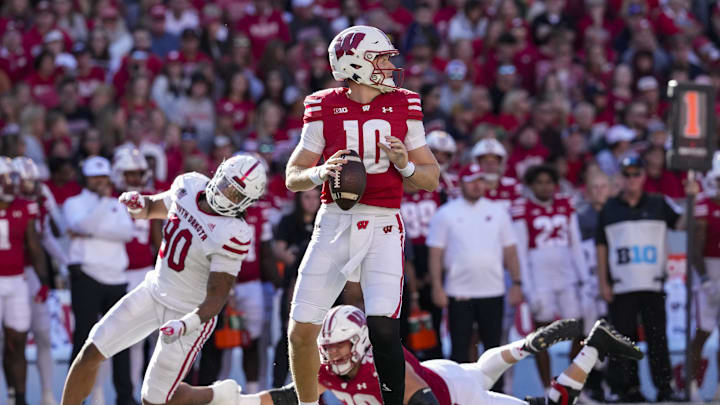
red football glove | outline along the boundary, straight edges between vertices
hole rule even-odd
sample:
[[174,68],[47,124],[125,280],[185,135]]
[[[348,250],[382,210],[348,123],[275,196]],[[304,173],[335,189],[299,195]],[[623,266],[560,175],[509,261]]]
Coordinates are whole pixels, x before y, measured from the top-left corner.
[[134,191],[122,193],[118,199],[121,204],[125,205],[129,213],[134,214],[140,213],[145,206],[145,200],[139,192]]
[[35,297],[35,302],[39,303],[43,303],[47,300],[49,292],[49,287],[46,285],[42,285]]

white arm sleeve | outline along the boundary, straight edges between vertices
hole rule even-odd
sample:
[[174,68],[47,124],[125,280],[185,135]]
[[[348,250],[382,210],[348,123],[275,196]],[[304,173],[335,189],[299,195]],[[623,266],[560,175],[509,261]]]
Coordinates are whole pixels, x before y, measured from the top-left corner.
[[242,260],[238,259],[231,258],[227,256],[218,254],[214,254],[210,256],[210,272],[221,272],[229,274],[235,276],[240,272]]
[[304,125],[301,132],[299,145],[298,146],[302,148],[318,154],[322,153],[325,147],[325,140],[323,134],[323,121],[312,121]]
[[408,129],[407,134],[404,141],[406,148],[409,151],[422,147],[426,144],[425,135],[425,131],[424,126],[422,121],[418,120],[407,120],[407,125]]

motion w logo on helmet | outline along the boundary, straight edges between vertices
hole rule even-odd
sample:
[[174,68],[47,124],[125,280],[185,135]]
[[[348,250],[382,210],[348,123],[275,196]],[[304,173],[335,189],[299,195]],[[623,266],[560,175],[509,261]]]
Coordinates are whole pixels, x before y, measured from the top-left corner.
[[336,57],[339,59],[346,54],[350,55],[354,55],[353,49],[356,49],[366,34],[364,33],[359,33],[355,32],[345,36],[342,40],[337,42],[335,47]]

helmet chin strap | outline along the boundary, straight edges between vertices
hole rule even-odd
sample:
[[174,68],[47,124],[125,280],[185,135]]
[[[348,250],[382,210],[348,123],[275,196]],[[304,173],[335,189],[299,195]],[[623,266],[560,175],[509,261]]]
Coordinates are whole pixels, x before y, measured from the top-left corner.
[[350,373],[353,369],[354,365],[350,358],[349,358],[344,362],[340,364],[332,364],[333,371],[338,375],[346,375]]

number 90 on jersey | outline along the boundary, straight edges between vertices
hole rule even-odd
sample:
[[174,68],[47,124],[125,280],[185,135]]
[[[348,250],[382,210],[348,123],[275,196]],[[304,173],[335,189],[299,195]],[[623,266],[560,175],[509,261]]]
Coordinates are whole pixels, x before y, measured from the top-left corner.
[[710,168],[714,151],[716,147],[715,122],[715,90],[713,86],[690,83],[680,83],[672,79],[668,84],[668,96],[672,99],[671,120],[670,128],[673,140],[673,146],[669,158],[669,168],[676,170],[699,170],[704,171]]

